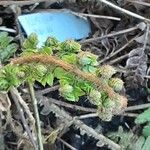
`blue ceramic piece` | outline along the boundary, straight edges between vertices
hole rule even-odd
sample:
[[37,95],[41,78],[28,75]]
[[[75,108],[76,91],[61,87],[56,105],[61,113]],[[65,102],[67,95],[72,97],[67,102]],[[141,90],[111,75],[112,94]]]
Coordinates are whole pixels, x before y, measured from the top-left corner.
[[87,19],[76,16],[69,11],[68,10],[65,10],[61,11],[43,12],[28,14],[19,16],[18,19],[22,27],[27,35],[28,37],[31,33],[35,33],[39,36],[38,37],[40,43],[39,45],[41,46],[45,40],[49,37],[55,37],[61,42],[67,39],[73,39],[77,40],[88,37],[91,31],[90,24],[88,20]]

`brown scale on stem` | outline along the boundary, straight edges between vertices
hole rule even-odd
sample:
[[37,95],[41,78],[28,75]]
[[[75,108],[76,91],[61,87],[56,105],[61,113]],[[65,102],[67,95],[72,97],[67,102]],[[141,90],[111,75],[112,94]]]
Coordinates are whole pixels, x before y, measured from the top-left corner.
[[[67,63],[63,61],[57,57],[53,56],[39,54],[35,54],[31,56],[23,56],[12,60],[11,63],[12,64],[17,64],[21,65],[23,64],[35,62],[39,62],[45,64],[51,64],[60,67],[69,72],[76,75],[78,77],[91,82],[95,84],[93,85],[96,85],[98,89],[105,91],[109,96],[110,98],[114,99],[119,96],[120,96],[119,94],[115,93],[113,89],[112,88],[108,86],[108,84],[102,81],[95,75],[90,73],[86,73],[82,71],[75,66],[71,64]],[[124,100],[127,101],[127,100],[124,96]],[[125,101],[124,103],[126,103]]]

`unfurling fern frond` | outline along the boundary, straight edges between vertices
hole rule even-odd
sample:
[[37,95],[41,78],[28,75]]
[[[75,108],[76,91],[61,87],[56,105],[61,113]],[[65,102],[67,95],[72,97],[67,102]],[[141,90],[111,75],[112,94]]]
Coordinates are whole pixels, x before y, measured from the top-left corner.
[[[106,65],[98,67],[97,56],[88,52],[81,51],[81,45],[76,42],[71,40],[60,43],[54,38],[50,38],[46,41],[44,46],[41,49],[37,48],[37,38],[34,33],[24,42],[24,49],[21,57],[15,59],[11,61],[11,66],[17,67],[17,73],[14,73],[14,70],[7,71],[13,72],[13,76],[10,72],[9,79],[7,74],[0,75],[0,77],[3,77],[7,80],[1,80],[2,84],[8,88],[9,88],[10,84],[16,86],[25,81],[30,82],[38,81],[44,86],[47,84],[51,86],[53,83],[54,78],[58,80],[60,84],[59,92],[61,96],[70,101],[78,101],[81,96],[87,95],[90,102],[97,106],[99,115],[100,118],[107,121],[111,119],[114,113],[118,113],[121,112],[121,109],[127,106],[127,99],[115,92],[121,90],[123,83],[120,79],[114,79],[110,77],[117,72],[112,66]],[[9,65],[5,66],[3,70],[9,69]],[[7,86],[7,81],[10,83]]]

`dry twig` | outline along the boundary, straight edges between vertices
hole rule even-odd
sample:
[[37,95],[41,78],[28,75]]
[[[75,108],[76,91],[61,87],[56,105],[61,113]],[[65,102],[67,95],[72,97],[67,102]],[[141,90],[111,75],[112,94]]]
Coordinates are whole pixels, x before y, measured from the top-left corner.
[[39,150],[43,150],[44,149],[43,146],[42,136],[41,129],[41,124],[39,116],[38,108],[37,103],[37,101],[35,97],[35,92],[34,91],[33,84],[31,83],[29,83],[29,89],[30,93],[33,106],[34,110],[34,114],[36,119],[36,123],[37,135],[39,147]]
[[4,26],[0,26],[0,31],[3,31],[12,33],[16,33],[16,30],[9,28],[8,28]]
[[105,16],[101,15],[89,14],[82,13],[70,12],[73,14],[79,16],[90,17],[102,19],[107,19],[119,21],[122,20],[120,18],[111,16]]
[[125,111],[131,111],[143,109],[150,108],[150,103],[146,103],[148,104],[135,105],[136,106],[130,106],[125,109]]
[[72,150],[78,150],[72,146],[62,139],[58,137],[56,138],[63,143],[65,145]]
[[69,108],[80,111],[87,112],[96,112],[97,109],[92,108],[88,108],[76,105],[70,104],[66,102],[55,100],[57,99],[49,98],[50,102],[54,103],[54,104],[68,108]]
[[130,28],[119,31],[112,33],[110,33],[106,35],[104,35],[100,37],[96,37],[84,40],[80,41],[79,43],[83,44],[96,41],[101,40],[103,39],[112,37],[123,34],[128,33],[135,30],[139,29],[139,24],[135,26]]
[[20,97],[20,95],[18,95],[16,90],[13,86],[10,90],[11,95],[14,101],[20,115],[22,123],[31,141],[35,150],[38,150],[37,146],[31,132],[28,125],[24,116],[23,111],[20,105],[18,100]]
[[111,65],[119,62],[126,58],[128,58],[129,54],[125,54],[113,60],[109,61],[109,63],[107,64]]
[[41,90],[36,92],[36,94],[41,94],[42,95],[55,91],[59,89],[59,85],[55,85],[55,86]]
[[139,1],[131,0],[127,0],[127,1],[132,3],[139,4],[141,5],[150,7],[150,3]]
[[[5,7],[11,5],[23,6],[27,5],[31,5],[37,3],[45,2],[49,2],[49,0],[31,0],[33,1],[29,0],[24,0],[18,1],[8,0],[10,1],[6,0],[2,0],[4,1],[0,1],[0,5],[4,6]],[[55,2],[56,0],[53,1]]]
[[100,61],[100,63],[102,63],[109,59],[113,57],[122,51],[134,41],[139,35],[139,34],[130,40],[124,45],[113,53],[112,53]]
[[35,128],[35,120],[27,104],[20,95],[17,89],[15,88],[13,88],[12,91],[17,95],[17,99],[20,104],[23,108],[23,109],[26,113],[28,117],[29,121],[31,125],[31,129],[34,130]]
[[150,22],[150,19],[149,19],[137,14],[125,9],[115,5],[115,4],[112,3],[106,0],[97,0],[101,2],[102,2],[111,7],[124,13],[133,17],[137,18],[146,22]]

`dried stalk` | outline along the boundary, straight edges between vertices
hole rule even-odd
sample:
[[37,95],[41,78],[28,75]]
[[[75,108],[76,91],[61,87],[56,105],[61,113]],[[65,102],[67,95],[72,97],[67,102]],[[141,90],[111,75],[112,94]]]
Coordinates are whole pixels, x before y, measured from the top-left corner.
[[56,138],[65,145],[67,146],[65,147],[67,147],[71,150],[78,150],[72,146],[62,139],[58,137]]
[[129,54],[127,54],[129,53],[125,54],[113,60],[109,61],[109,63],[107,64],[112,65],[121,61],[126,58],[128,58]]
[[31,132],[28,125],[24,116],[23,111],[20,105],[18,100],[20,96],[21,95],[16,94],[19,92],[16,92],[16,90],[13,86],[10,90],[11,95],[14,101],[19,113],[20,114],[22,123],[31,141],[35,150],[38,150],[37,146]]
[[37,91],[36,94],[42,94],[42,95],[55,91],[59,89],[59,85],[54,85],[56,86],[52,86],[52,87],[41,90]]
[[89,17],[97,18],[102,19],[107,19],[120,21],[121,19],[117,17],[109,16],[98,15],[92,14],[88,14],[82,13],[70,12],[73,14],[80,17],[80,16]]
[[125,9],[115,5],[115,4],[112,3],[106,0],[97,0],[101,2],[102,2],[111,7],[122,12],[131,16],[137,18],[146,22],[150,22],[150,19],[149,19],[137,14]]
[[51,98],[49,98],[50,101],[55,104],[61,106],[68,108],[69,108],[80,111],[85,112],[96,112],[97,110],[98,109],[84,107],[76,105],[61,101]]
[[23,108],[23,109],[26,113],[28,117],[29,121],[31,125],[31,127],[34,131],[35,125],[35,120],[27,104],[20,95],[17,89],[15,88],[13,88],[13,90],[17,96],[18,101]]
[[127,42],[127,43],[117,50],[116,50],[112,53],[100,61],[100,63],[102,63],[113,57],[122,51],[132,43],[139,35],[139,34],[133,38]]
[[150,108],[150,103],[146,103],[148,104],[134,105],[136,106],[130,106],[125,109],[125,111],[130,111],[139,110],[143,109]]
[[0,148],[1,150],[5,150],[4,138],[2,124],[2,111],[0,109]]
[[[6,7],[6,6],[13,5],[21,6],[30,5],[37,3],[45,2],[49,2],[49,0],[31,0],[33,1],[29,0],[24,0],[18,1],[8,0],[10,1],[6,0],[2,0],[4,1],[0,1],[0,5],[2,5]],[[56,0],[53,0],[53,2],[56,2]]]
[[150,3],[140,1],[130,0],[126,0],[129,2],[142,5],[145,6],[150,7]]
[[112,37],[123,34],[128,33],[135,30],[139,29],[139,24],[135,26],[127,29],[121,30],[116,32],[110,33],[106,35],[104,35],[100,37],[96,37],[84,40],[80,41],[79,43],[83,44],[96,41],[101,40],[103,39]]
[[29,82],[29,89],[31,97],[32,103],[33,103],[34,113],[36,120],[37,135],[39,147],[39,150],[44,150],[43,146],[42,137],[41,131],[41,127],[40,124],[41,126],[39,115],[37,104],[37,100],[36,100],[34,91],[33,86],[33,84]]

